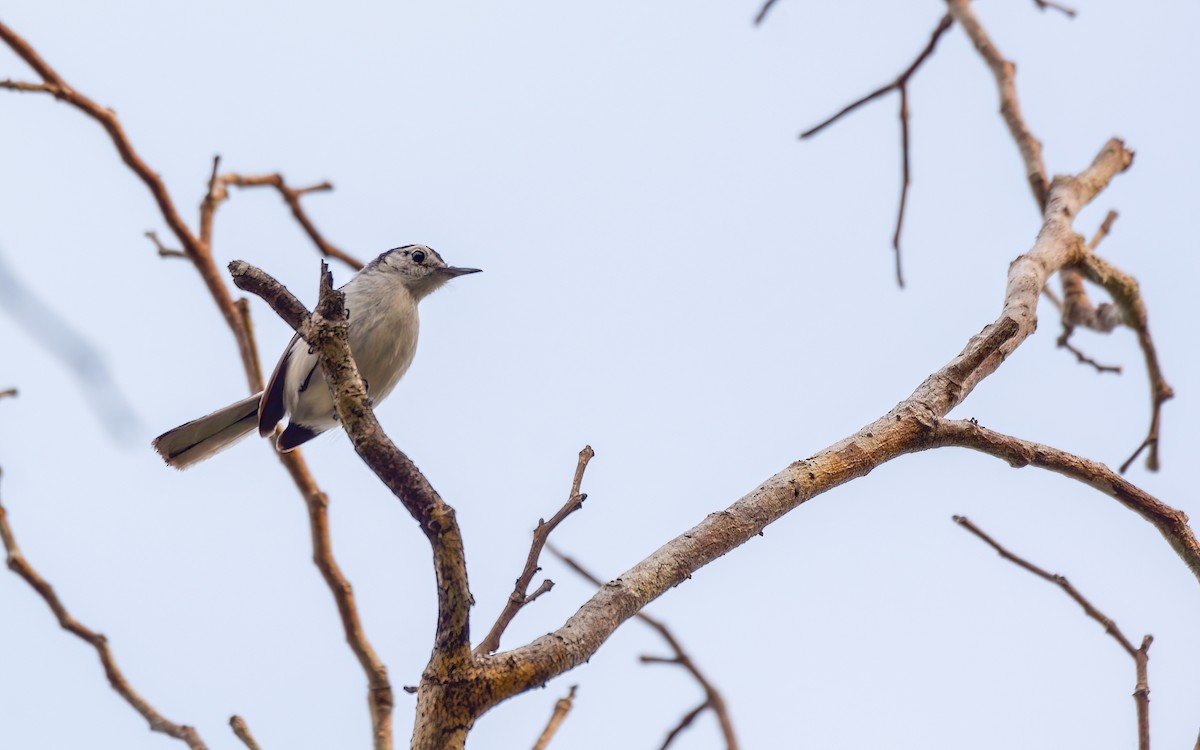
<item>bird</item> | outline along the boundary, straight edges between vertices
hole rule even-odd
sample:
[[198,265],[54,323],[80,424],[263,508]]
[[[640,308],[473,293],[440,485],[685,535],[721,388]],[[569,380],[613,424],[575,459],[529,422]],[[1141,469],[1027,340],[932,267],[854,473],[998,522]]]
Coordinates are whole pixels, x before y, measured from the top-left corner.
[[[418,303],[453,278],[478,272],[482,269],[449,266],[436,251],[425,245],[414,244],[393,248],[379,255],[342,286],[349,321],[348,332],[349,346],[373,404],[384,400],[411,365],[418,341]],[[260,436],[269,437],[286,416],[288,423],[276,442],[277,451],[289,452],[339,424],[331,392],[326,385],[316,352],[296,333],[281,356],[264,390],[164,433],[151,441],[156,452],[171,466],[182,470],[213,456],[258,429]]]

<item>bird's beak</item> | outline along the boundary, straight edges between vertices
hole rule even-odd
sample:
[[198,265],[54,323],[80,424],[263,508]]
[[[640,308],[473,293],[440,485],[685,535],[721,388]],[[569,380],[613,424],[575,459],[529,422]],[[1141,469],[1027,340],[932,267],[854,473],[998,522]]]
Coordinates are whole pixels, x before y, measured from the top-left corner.
[[439,272],[451,278],[469,274],[477,273],[482,271],[483,269],[455,267],[446,267],[438,269]]

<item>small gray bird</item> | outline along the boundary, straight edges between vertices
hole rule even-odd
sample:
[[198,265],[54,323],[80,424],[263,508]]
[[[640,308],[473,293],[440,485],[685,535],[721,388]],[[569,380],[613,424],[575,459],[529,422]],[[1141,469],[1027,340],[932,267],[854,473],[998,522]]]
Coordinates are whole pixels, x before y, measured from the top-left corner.
[[[349,345],[375,404],[387,396],[408,369],[414,357],[418,336],[418,302],[454,277],[481,271],[477,269],[448,266],[437,252],[424,245],[408,245],[385,252],[372,261],[342,287],[349,318]],[[286,416],[289,423],[277,441],[277,449],[286,453],[338,424],[332,396],[324,380],[317,356],[297,334],[291,341],[277,365],[264,391],[164,433],[153,441],[154,448],[169,465],[181,469],[208,458],[249,434],[257,426],[260,436],[272,435],[277,424]]]

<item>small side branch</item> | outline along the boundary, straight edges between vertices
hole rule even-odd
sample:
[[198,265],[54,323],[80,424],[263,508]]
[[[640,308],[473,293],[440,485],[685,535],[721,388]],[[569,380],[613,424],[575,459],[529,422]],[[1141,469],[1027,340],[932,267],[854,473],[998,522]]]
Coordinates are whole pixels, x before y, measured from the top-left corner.
[[[711,709],[718,719],[727,750],[737,750],[739,746],[728,709],[720,692],[699,669],[669,628],[662,622],[646,614],[643,610],[634,615],[659,633],[672,652],[672,657],[641,656],[641,662],[649,664],[675,664],[686,670],[701,687],[705,694],[705,701],[683,717],[679,723],[670,731],[661,746],[663,750],[705,710]],[[566,555],[552,545],[547,546],[551,553],[580,576],[598,587],[603,587],[604,583],[574,559]]]
[[953,25],[953,17],[946,13],[932,33],[926,46],[906,70],[894,80],[846,106],[828,119],[800,134],[800,139],[807,139],[861,106],[894,90],[899,94],[899,116],[901,125],[902,187],[895,231],[893,237],[897,282],[900,287],[904,286],[900,254],[900,239],[910,182],[909,113],[907,84],[919,68],[933,53],[940,38]]
[[1009,551],[964,516],[954,515],[954,521],[990,546],[1003,558],[1047,581],[1056,584],[1072,599],[1082,607],[1087,616],[1099,622],[1108,634],[1117,641],[1125,652],[1135,661],[1136,685],[1133,695],[1136,707],[1139,743],[1139,750],[1149,750],[1149,692],[1147,676],[1148,649],[1154,638],[1147,634],[1139,647],[1134,647],[1112,619],[1101,612],[1087,599],[1063,575],[1050,573],[1042,568]]
[[520,610],[553,587],[554,583],[547,578],[531,595],[528,590],[534,576],[540,570],[539,561],[541,552],[555,528],[570,514],[580,509],[588,496],[580,491],[582,479],[587,466],[595,454],[591,446],[585,446],[579,453],[577,466],[567,501],[548,522],[540,519],[533,533],[533,539],[525,565],[503,609],[488,634],[474,650],[475,655],[489,654],[499,649],[501,636]]
[[237,715],[230,717],[230,724],[234,733],[243,743],[249,750],[260,750],[260,747],[252,735],[247,724],[243,718]]
[[293,216],[323,256],[340,260],[356,270],[363,268],[363,263],[327,240],[316,227],[301,203],[301,198],[310,193],[331,191],[333,187],[332,183],[325,181],[305,187],[296,188],[289,186],[280,173],[252,176],[229,173],[218,178],[223,185],[231,185],[243,188],[262,187],[274,188],[278,192],[290,209]]
[[160,257],[175,257],[189,259],[187,253],[177,249],[169,248],[162,242],[155,231],[151,230],[143,233],[154,245]]
[[1025,166],[1028,181],[1038,208],[1045,210],[1050,183],[1047,170],[1042,159],[1042,144],[1033,135],[1025,121],[1020,109],[1015,87],[1015,65],[1003,57],[977,19],[970,5],[970,0],[948,0],[949,12],[965,31],[993,74],[999,92],[1001,114],[1019,150]]
[[1038,9],[1044,12],[1049,9],[1058,10],[1069,18],[1073,18],[1077,15],[1077,11],[1070,7],[1051,0],[1033,0]]
[[1103,464],[1048,446],[990,430],[970,421],[941,419],[934,425],[927,448],[953,446],[973,449],[1004,460],[1016,468],[1031,466],[1046,469],[1083,483],[1113,498],[1155,526],[1197,578],[1200,579],[1200,543],[1189,525],[1186,514],[1164,503],[1131,483]]
[[778,0],[765,0],[754,20],[755,26],[760,25],[765,19],[767,15]]
[[206,746],[194,728],[169,721],[134,690],[118,667],[104,635],[91,630],[70,615],[51,585],[39,575],[26,559],[18,546],[8,520],[5,508],[0,503],[0,536],[7,554],[7,566],[30,585],[52,610],[61,627],[88,643],[96,650],[112,688],[148,722],[150,729],[182,741],[193,750],[206,750]]
[[552,715],[545,728],[533,746],[533,750],[545,750],[572,708],[577,688],[576,684],[572,685],[567,696],[556,701]]
[[1103,287],[1113,299],[1120,312],[1123,322],[1135,331],[1145,360],[1149,380],[1152,412],[1151,421],[1146,437],[1120,469],[1123,474],[1143,451],[1148,449],[1146,468],[1156,472],[1159,467],[1158,443],[1162,405],[1174,396],[1174,391],[1165,379],[1148,326],[1148,313],[1136,280],[1099,256],[1087,254],[1078,266],[1087,279]]
[[18,388],[8,388],[6,389],[0,390],[0,399],[14,397],[18,395]]

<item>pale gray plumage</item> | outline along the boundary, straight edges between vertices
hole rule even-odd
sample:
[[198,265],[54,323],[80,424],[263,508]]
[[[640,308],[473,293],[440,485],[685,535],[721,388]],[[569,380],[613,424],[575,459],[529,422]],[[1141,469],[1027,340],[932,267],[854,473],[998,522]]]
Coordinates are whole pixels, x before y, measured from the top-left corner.
[[[387,396],[410,366],[416,350],[419,329],[418,302],[451,279],[480,269],[449,267],[436,252],[424,245],[410,245],[389,250],[370,262],[342,288],[349,317],[349,345],[375,404]],[[292,338],[264,391],[164,433],[153,441],[154,448],[169,465],[182,469],[207,458],[237,442],[258,427],[262,436],[270,436],[285,415],[289,423],[277,443],[278,450],[287,451],[338,425],[332,398],[321,372],[317,356],[298,335]]]

